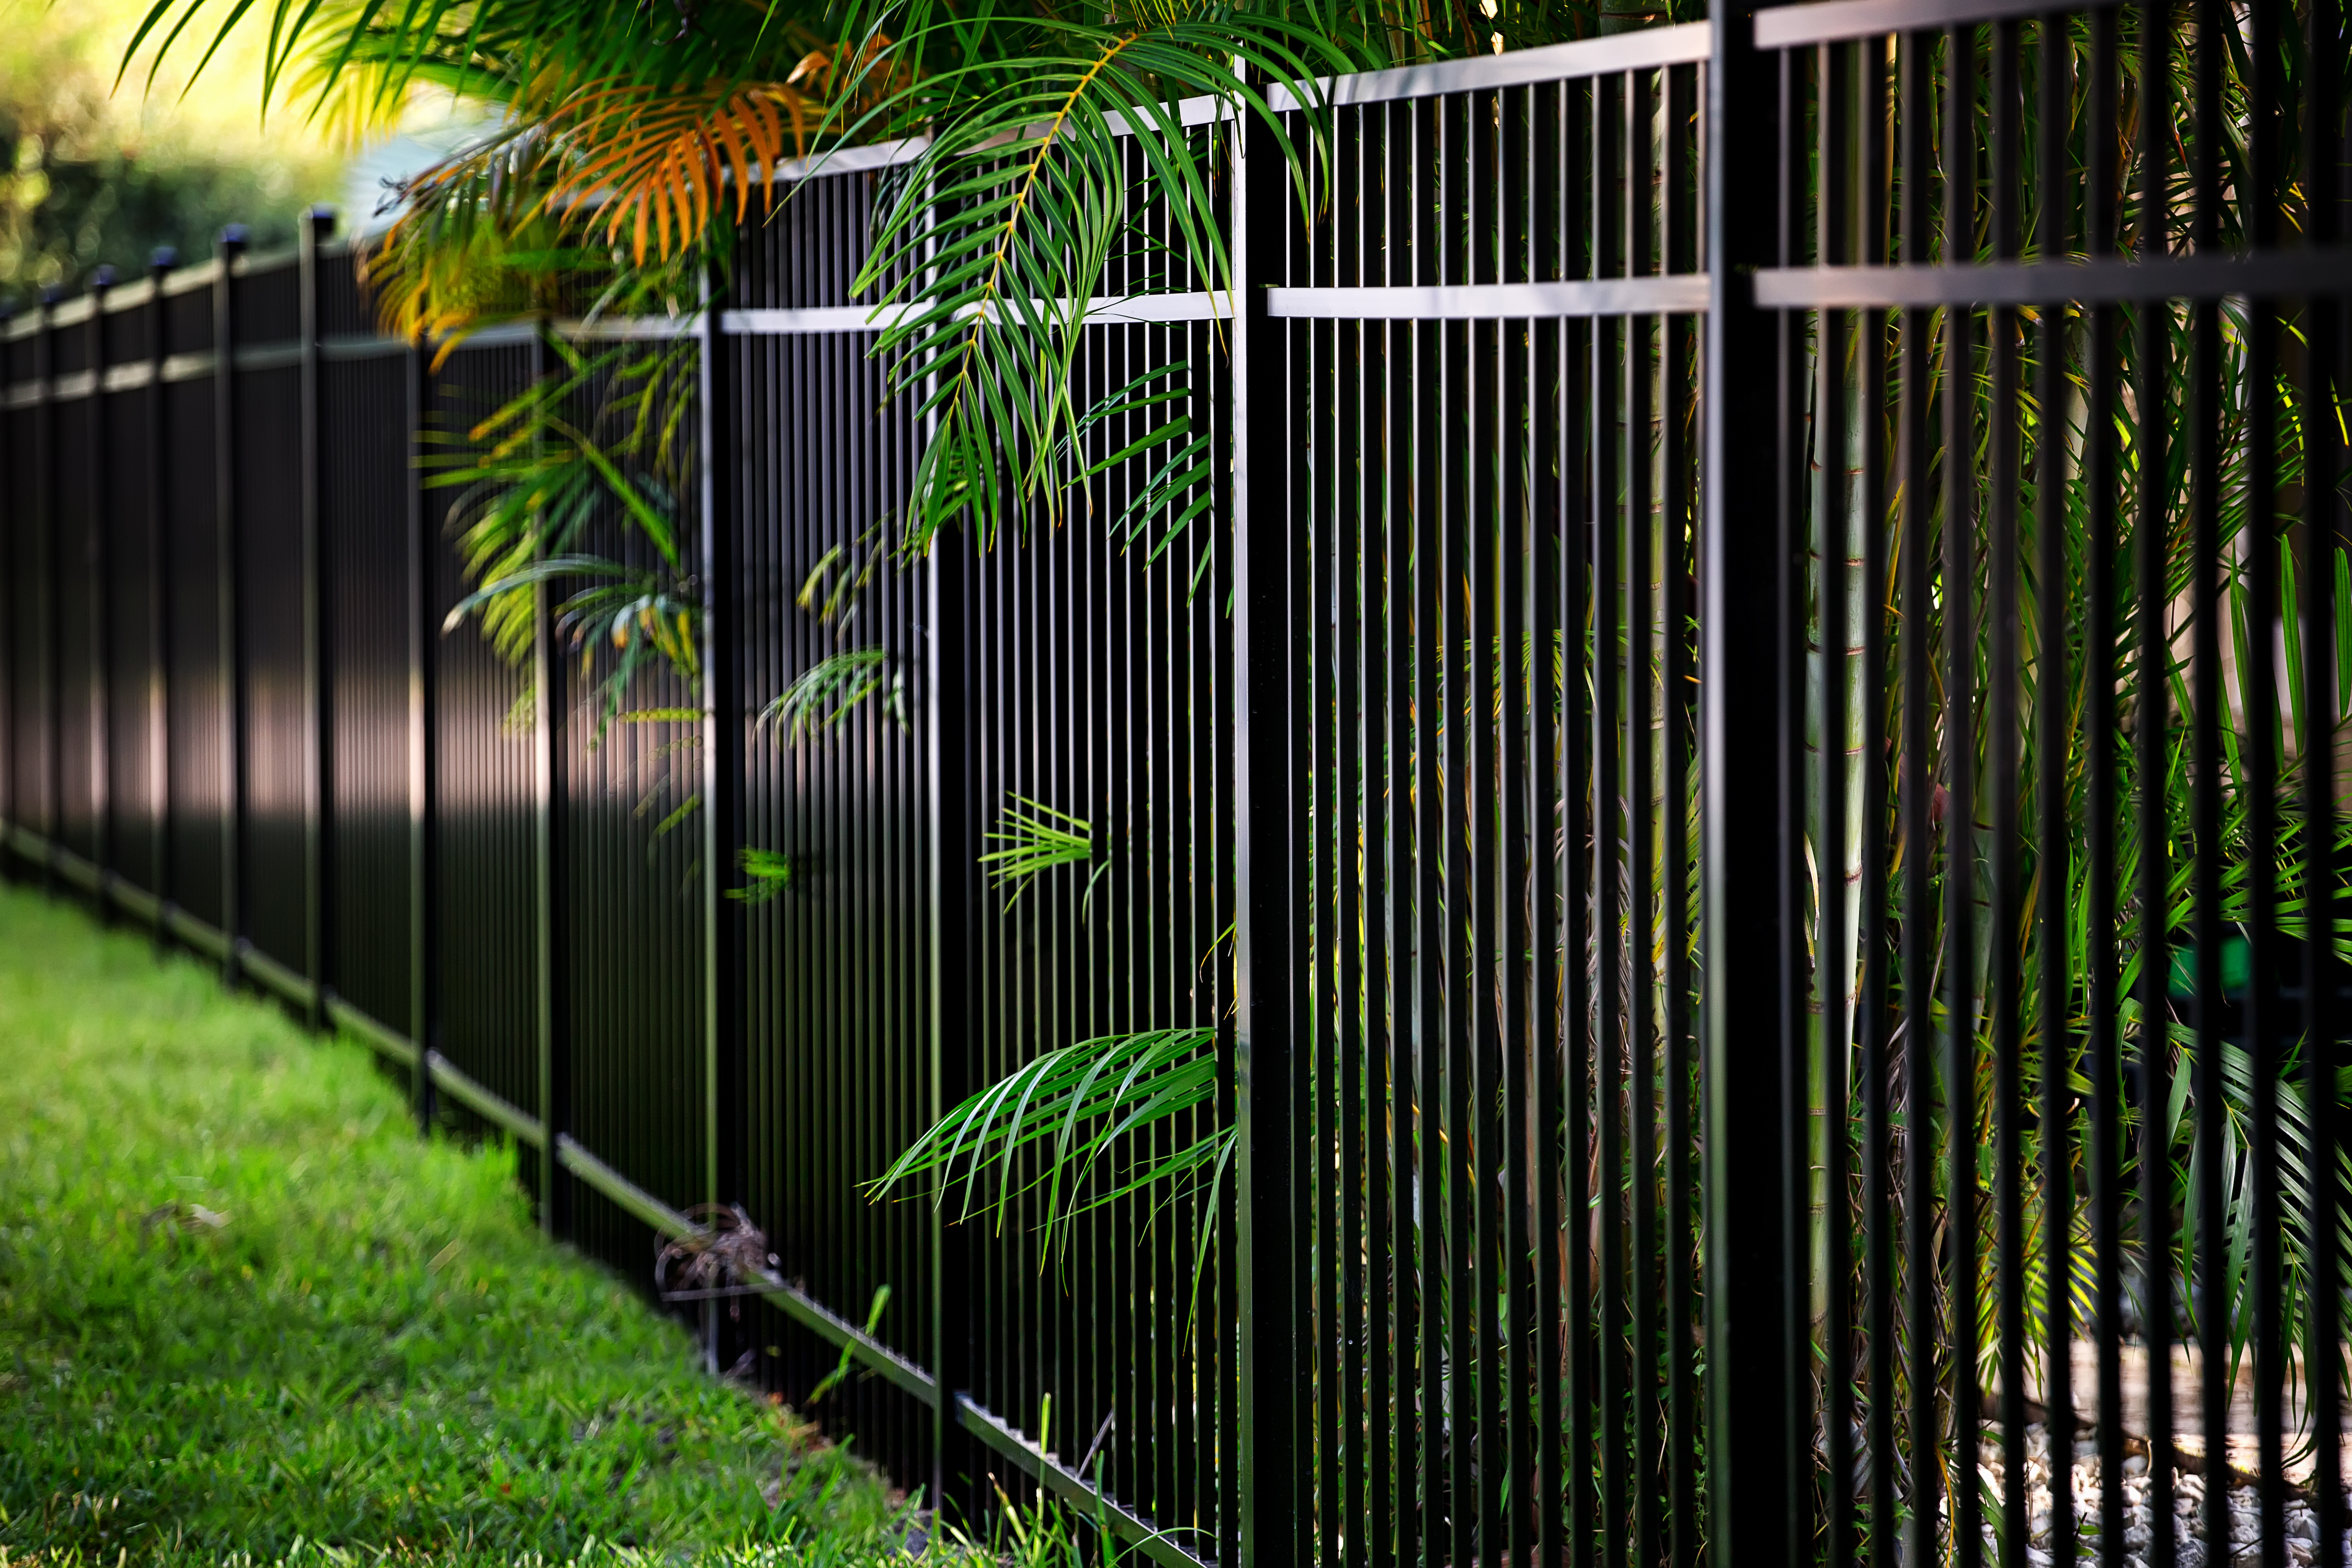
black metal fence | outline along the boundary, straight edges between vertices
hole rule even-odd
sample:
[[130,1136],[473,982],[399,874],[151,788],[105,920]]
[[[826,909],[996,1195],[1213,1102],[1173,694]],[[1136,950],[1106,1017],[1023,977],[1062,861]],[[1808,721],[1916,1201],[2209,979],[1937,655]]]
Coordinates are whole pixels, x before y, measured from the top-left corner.
[[[546,371],[535,332],[478,335],[440,363],[372,333],[345,253],[312,236],[290,259],[236,256],[47,309],[5,333],[8,863],[194,947],[412,1070],[420,1111],[478,1116],[519,1140],[550,1227],[635,1273],[697,1202],[740,1201],[772,1237],[782,1277],[709,1340],[801,1400],[846,1348],[862,1372],[817,1407],[903,1479],[978,1504],[988,1471],[1063,1495],[1161,1562],[2046,1564],[2074,1552],[2113,1568],[2344,1563],[2343,847],[2336,736],[2347,720],[2345,23],[2333,0],[2063,9],[2013,0],[1829,0],[1331,83],[1327,105],[1278,107],[1328,148],[1303,216],[1265,128],[1187,111],[1222,142],[1234,286],[1112,275],[1081,330],[1087,396],[1183,363],[1186,411],[1220,443],[1214,504],[1155,558],[1120,525],[1166,454],[1114,463],[1055,516],[872,574],[851,626],[810,608],[812,574],[887,549],[923,433],[886,393],[854,276],[885,150],[843,155],[742,241],[728,297],[696,320],[562,325],[574,340],[695,339],[701,689],[648,675],[636,723],[601,721],[593,680],[545,629],[524,668],[442,621],[467,588],[415,459],[426,432],[461,432]],[[1066,1252],[1040,1257],[1034,1194],[1000,1227],[863,1189],[960,1097],[1081,1037],[1177,1026],[1218,1032],[1220,1102],[1118,1154],[1101,1189],[1221,1125],[1236,1131],[1230,1179],[1136,1193],[1077,1216]],[[1017,802],[1087,826],[1085,858],[1010,896],[978,859]],[[797,677],[847,649],[877,660],[880,696],[797,740],[758,721]],[[791,871],[780,897],[741,899],[744,849]],[[1087,437],[1106,457],[1150,428],[1111,422]]]

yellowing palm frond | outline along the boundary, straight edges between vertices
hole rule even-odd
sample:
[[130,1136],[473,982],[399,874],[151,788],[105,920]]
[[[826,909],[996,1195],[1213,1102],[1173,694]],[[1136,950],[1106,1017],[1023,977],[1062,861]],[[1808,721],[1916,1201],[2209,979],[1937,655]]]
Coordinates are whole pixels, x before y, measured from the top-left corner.
[[488,321],[551,309],[561,272],[538,261],[561,251],[564,242],[549,198],[553,179],[546,137],[533,131],[499,137],[436,164],[405,184],[406,209],[380,239],[360,252],[361,277],[386,329],[402,337],[439,342],[444,354],[467,331]]
[[554,190],[558,202],[598,203],[604,240],[617,243],[626,233],[635,260],[642,266],[650,242],[664,259],[692,246],[726,203],[725,184],[732,177],[734,218],[745,217],[754,185],[771,201],[778,164],[805,152],[810,118],[822,119],[822,108],[788,83],[713,81],[693,89],[662,89],[610,80],[571,93],[548,123],[572,153]]

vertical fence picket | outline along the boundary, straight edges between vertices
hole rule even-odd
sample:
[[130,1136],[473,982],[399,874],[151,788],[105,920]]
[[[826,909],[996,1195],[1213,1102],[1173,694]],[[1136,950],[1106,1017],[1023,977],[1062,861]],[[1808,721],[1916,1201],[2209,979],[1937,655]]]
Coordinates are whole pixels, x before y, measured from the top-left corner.
[[[706,274],[697,330],[696,464],[699,531],[698,572],[702,590],[700,724],[703,835],[701,857],[704,1158],[701,1201],[711,1204],[740,1204],[746,1196],[746,1079],[740,1005],[744,939],[741,900],[734,895],[744,837],[744,778],[740,555],[730,522],[734,447],[729,374],[718,328],[724,298]],[[713,1300],[704,1307],[706,1340],[717,1356],[720,1304]]]
[[63,835],[63,711],[60,632],[62,590],[60,530],[57,495],[56,378],[56,290],[45,290],[39,308],[35,350],[36,407],[34,423],[35,523],[40,543],[37,574],[40,588],[39,616],[42,754],[44,785],[42,881],[44,892],[54,897],[58,880],[58,857]]
[[177,263],[176,252],[163,247],[152,254],[148,269],[146,388],[143,404],[146,486],[144,518],[148,604],[148,665],[143,674],[147,702],[146,743],[152,832],[149,885],[155,900],[152,934],[160,950],[169,940],[177,900],[173,874],[173,828],[171,713],[177,683],[171,656],[174,628],[171,607],[169,495],[173,491],[164,368],[168,354],[165,283]]
[[215,560],[218,628],[217,721],[219,725],[222,957],[224,983],[234,987],[239,980],[244,927],[241,899],[245,786],[243,704],[244,668],[239,632],[236,396],[236,313],[233,295],[234,271],[246,247],[246,230],[234,225],[222,232],[216,246],[212,312],[215,399]]
[[[542,579],[532,584],[533,608],[530,673],[533,841],[533,911],[537,1110],[545,1135],[539,1165],[540,1225],[547,1234],[568,1240],[574,1237],[576,1194],[564,1157],[572,1125],[573,1089],[569,1027],[568,922],[565,834],[564,706],[560,685],[563,667],[555,648],[551,619],[556,601],[552,586]],[[545,344],[535,323],[530,348],[530,384],[535,395],[543,395],[550,373]],[[542,557],[548,543],[542,533],[536,545]]]
[[1234,781],[1236,900],[1234,1025],[1239,1287],[1238,1529],[1243,1562],[1284,1568],[1302,1559],[1308,1533],[1297,1479],[1303,1363],[1296,1318],[1299,1117],[1292,1083],[1304,1019],[1293,997],[1305,980],[1298,956],[1300,830],[1291,816],[1304,761],[1292,696],[1306,613],[1294,579],[1303,564],[1288,507],[1288,462],[1281,442],[1256,438],[1276,431],[1289,397],[1283,326],[1265,314],[1266,287],[1287,228],[1286,168],[1269,129],[1247,118],[1233,133],[1233,248],[1237,312],[1233,328]]
[[1706,1196],[1710,1556],[1719,1568],[1782,1568],[1790,1561],[1799,1472],[1788,1442],[1797,1390],[1788,1385],[1787,1339],[1788,1164],[1780,1070],[1790,912],[1780,867],[1791,825],[1776,780],[1790,716],[1777,656],[1788,636],[1782,603],[1764,586],[1786,581],[1786,521],[1761,504],[1789,438],[1779,385],[1759,371],[1779,360],[1779,321],[1751,302],[1748,271],[1782,261],[1775,239],[1782,106],[1773,62],[1754,47],[1752,16],[1716,8],[1706,116],[1706,265],[1714,307],[1706,328],[1700,563],[1700,750],[1706,759],[1748,756],[1762,777],[1738,782],[1719,764],[1703,768],[1699,816],[1703,945],[1701,1037]]
[[421,1132],[429,1132],[436,1118],[433,1063],[440,1046],[438,1017],[439,921],[436,831],[437,663],[436,657],[441,628],[436,624],[434,585],[439,541],[426,523],[424,474],[421,465],[428,384],[425,345],[412,342],[400,354],[404,374],[402,407],[408,433],[403,448],[413,457],[403,484],[406,606],[406,671],[409,983],[409,1038],[415,1049],[410,1088],[411,1109]]
[[[2341,121],[2346,67],[2345,11],[2338,0],[2311,0],[2307,9],[2300,153],[2312,162],[2336,155],[2332,179],[2315,179],[2305,240],[2315,247],[2341,242],[2346,195]],[[2336,602],[2333,572],[2325,569],[2346,542],[2346,507],[2341,487],[2305,484],[2302,511],[2305,535],[2300,579],[2306,714],[2341,712],[2340,673],[2327,658],[2346,607]],[[2305,936],[2300,970],[2305,1059],[2301,1086],[2307,1110],[2306,1156],[2313,1167],[2333,1170],[2340,1158],[2340,1110],[2327,1086],[2336,1083],[2341,1058],[2335,966],[2327,944]],[[2346,454],[2341,425],[2325,415],[2352,388],[2352,337],[2341,299],[2310,298],[2308,351],[2298,395],[2305,474],[2340,472]],[[2332,726],[2314,724],[2296,738],[2303,771],[2301,793],[2306,848],[2305,890],[2336,887],[2339,740]],[[2341,1444],[2317,1444],[2311,1483],[2316,1518],[2315,1568],[2344,1568],[2346,1512]],[[2335,1182],[2307,1182],[2302,1224],[2310,1242],[2312,1275],[2332,1280],[2342,1265],[2338,1230],[2343,1194]],[[2343,1367],[2332,1354],[2306,1366],[2306,1397],[2314,1432],[2337,1433],[2344,1426]],[[2304,1343],[2333,1344],[2342,1338],[2344,1306],[2335,1291],[2316,1291],[2308,1301]]]
[[308,983],[307,1023],[313,1031],[325,1027],[328,1016],[331,894],[331,812],[333,796],[333,689],[329,668],[332,572],[321,512],[322,461],[320,289],[320,245],[332,235],[333,214],[321,206],[302,213],[298,226],[299,432],[298,442],[301,616],[302,812],[303,977]]
[[109,442],[103,406],[107,363],[105,303],[116,279],[110,267],[94,272],[89,290],[85,355],[90,384],[83,404],[85,477],[82,554],[86,625],[87,808],[89,814],[91,858],[101,892],[97,905],[101,920],[113,917],[112,880],[115,871],[112,825],[114,807],[110,788],[110,615],[112,599],[108,543],[110,490],[114,480],[107,454]]

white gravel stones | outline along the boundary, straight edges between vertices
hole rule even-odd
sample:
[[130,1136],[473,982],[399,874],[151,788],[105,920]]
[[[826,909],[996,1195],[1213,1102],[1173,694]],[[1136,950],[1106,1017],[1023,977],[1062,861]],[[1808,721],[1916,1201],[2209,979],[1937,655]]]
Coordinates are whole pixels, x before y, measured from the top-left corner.
[[[2029,1568],[2075,1568],[2098,1563],[2104,1503],[2100,1460],[2091,1439],[2078,1438],[2067,1479],[2073,1507],[2074,1551],[2069,1563],[2053,1538],[2055,1502],[2046,1427],[2029,1426],[2025,1471]],[[2121,1465],[2125,1568],[2146,1568],[2157,1536],[2149,1499],[2148,1460],[2144,1453],[2127,1455]],[[2210,1556],[2206,1530],[2204,1477],[2174,1472],[2171,1522],[2176,1568],[2208,1568]],[[2252,1484],[2233,1483],[2226,1501],[2230,1537],[2215,1568],[2260,1568],[2258,1495]],[[1999,1436],[1989,1433],[1979,1450],[1986,1563],[1996,1563],[2007,1467]],[[2288,1568],[2309,1568],[2315,1555],[2319,1524],[2310,1502],[2291,1494],[2284,1501],[2282,1533]],[[2343,1561],[2352,1563],[2352,1532],[2347,1532]],[[1948,1520],[1948,1501],[1941,1510]]]

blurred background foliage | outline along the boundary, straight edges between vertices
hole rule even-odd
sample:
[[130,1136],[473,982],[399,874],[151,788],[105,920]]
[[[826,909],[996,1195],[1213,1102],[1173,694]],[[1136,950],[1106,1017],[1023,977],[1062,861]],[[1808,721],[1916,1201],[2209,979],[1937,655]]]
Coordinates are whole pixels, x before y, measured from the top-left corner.
[[118,0],[0,0],[0,308],[23,308],[49,288],[74,293],[101,263],[135,278],[159,246],[200,259],[224,224],[245,222],[260,246],[290,242],[295,215],[303,203],[339,196],[344,157],[298,115],[280,113],[264,124],[249,74],[225,75],[202,95],[184,94],[184,70],[114,87],[121,47],[137,11]]
[[367,121],[313,113],[313,105],[280,97],[265,117],[260,79],[268,26],[261,16],[234,28],[199,76],[200,49],[121,76],[123,50],[144,9],[136,0],[0,0],[0,311],[26,308],[48,289],[78,293],[100,264],[135,279],[158,247],[173,247],[184,260],[203,260],[223,226],[246,224],[257,248],[291,244],[297,213],[314,201],[335,203],[353,224],[369,222],[387,179],[396,180],[446,151],[450,99],[398,103]]

